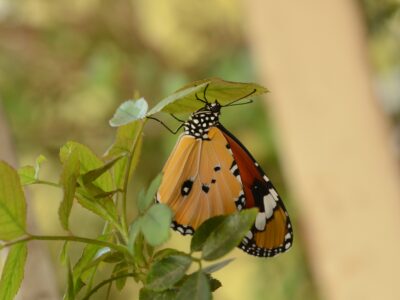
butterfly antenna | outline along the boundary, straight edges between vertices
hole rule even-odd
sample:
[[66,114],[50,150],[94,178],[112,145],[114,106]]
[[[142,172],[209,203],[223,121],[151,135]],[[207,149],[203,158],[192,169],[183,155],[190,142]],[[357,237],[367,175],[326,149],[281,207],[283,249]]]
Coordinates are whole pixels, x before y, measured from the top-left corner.
[[181,123],[179,127],[175,130],[173,130],[166,125],[165,123],[158,119],[153,117],[148,116],[147,118],[153,120],[157,121],[158,122],[162,125],[170,132],[173,134],[176,134],[184,125],[184,123]]
[[208,83],[204,89],[203,94],[204,100],[205,98],[206,103],[210,103],[209,102],[206,96],[206,92],[209,86],[209,85]]
[[209,85],[208,83],[204,89],[203,94],[204,99],[199,98],[197,93],[195,93],[196,100],[203,102],[203,103],[207,104],[209,103],[207,98],[206,96],[206,92],[209,86]]
[[240,103],[225,105],[226,106],[236,106],[249,104],[253,103],[253,101],[251,98],[249,101]]
[[233,104],[252,95],[255,93],[256,93],[257,89],[255,89],[248,94],[229,103],[225,105],[221,105],[221,107],[225,107],[238,105],[242,105],[251,103],[254,101],[250,100],[250,101],[238,104]]

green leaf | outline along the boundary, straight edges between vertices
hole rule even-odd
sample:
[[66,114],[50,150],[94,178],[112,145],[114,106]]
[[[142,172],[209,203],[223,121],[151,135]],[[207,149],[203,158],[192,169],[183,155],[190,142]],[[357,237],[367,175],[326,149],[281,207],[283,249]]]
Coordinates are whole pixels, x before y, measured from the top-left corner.
[[153,259],[153,261],[157,261],[160,260],[165,257],[173,255],[185,255],[185,253],[181,251],[179,251],[175,249],[170,248],[166,248],[161,250],[160,250],[154,254]]
[[32,166],[25,166],[18,169],[18,173],[20,177],[21,183],[23,185],[28,185],[36,182],[35,175],[35,168]]
[[167,240],[169,236],[169,232],[170,226],[172,219],[172,213],[170,209],[167,205],[161,204],[156,204],[151,207],[141,219],[140,224],[141,230],[146,240],[149,244],[153,246],[157,246],[161,244]]
[[63,199],[59,207],[58,212],[60,221],[62,226],[65,230],[69,230],[69,216],[71,212],[72,207],[76,189],[77,181],[80,171],[80,167],[79,156],[77,151],[73,151],[68,158],[64,163],[62,172],[61,177],[61,182],[63,189]]
[[75,291],[73,274],[70,261],[68,257],[67,262],[68,267],[67,270],[67,288],[66,292],[64,296],[64,300],[75,300]]
[[128,245],[127,246],[130,252],[133,253],[134,251],[134,245],[137,237],[140,232],[140,219],[136,219],[130,226],[129,231]]
[[202,252],[202,258],[206,260],[215,260],[225,255],[238,245],[253,225],[259,210],[255,208],[253,209],[247,209],[230,215],[219,225],[217,229],[212,232],[204,244]]
[[146,195],[141,196],[139,193],[138,202],[138,208],[140,212],[140,213],[144,213],[150,206],[151,204],[155,203],[155,195],[161,182],[162,178],[162,174],[161,173],[156,177],[154,178],[149,187],[146,194]]
[[[103,161],[96,156],[89,148],[76,142],[69,141],[65,145],[61,147],[60,152],[60,161],[64,164],[68,159],[69,155],[76,151],[79,157],[80,165],[80,174],[82,175],[90,171],[95,169],[100,168],[104,165]],[[92,183],[106,192],[113,190],[113,180],[110,172],[105,172]]]
[[103,247],[103,248],[98,249],[93,259],[89,262],[86,265],[82,271],[84,273],[99,265],[101,263],[117,263],[124,259],[124,256],[120,252],[114,251],[107,247]]
[[146,114],[149,116],[161,111],[169,113],[191,113],[203,107],[204,103],[196,99],[196,92],[200,99],[204,100],[204,90],[207,86],[206,97],[210,103],[216,100],[222,105],[226,105],[237,99],[241,99],[243,100],[266,93],[268,90],[260,85],[252,83],[243,83],[226,81],[215,77],[189,83],[185,86],[166,98],[162,100],[152,109]]
[[146,279],[146,288],[156,291],[161,291],[172,288],[175,284],[184,277],[186,272],[190,266],[192,261],[190,257],[186,255],[170,255],[152,264]]
[[25,234],[26,218],[26,203],[19,176],[16,170],[3,161],[0,161],[0,218],[1,222],[0,231],[0,240],[12,240]]
[[134,150],[133,155],[131,166],[129,173],[129,177],[131,177],[137,165],[141,152],[143,140],[142,132],[143,128],[143,122],[138,121],[117,128],[116,140],[107,152],[105,156],[106,159],[111,159],[123,155],[127,156],[120,160],[115,164],[113,170],[116,188],[122,189],[123,185],[126,167],[130,153]]
[[[185,112],[190,113],[197,110],[197,103],[193,103],[192,98],[195,99],[195,93],[201,93],[209,82],[209,81],[204,82],[198,85],[184,88],[177,91],[171,95],[159,101],[157,105],[150,110],[147,114],[148,117],[161,111],[172,113],[183,113]],[[195,100],[199,102],[201,101]]]
[[26,185],[34,183],[39,179],[39,173],[41,165],[47,159],[42,155],[41,155],[36,159],[35,166],[35,167],[29,165],[27,166],[22,167],[18,169],[18,173],[20,177],[21,183],[22,185]]
[[11,247],[2,271],[0,282],[0,299],[5,300],[13,300],[19,289],[24,276],[24,269],[26,261],[27,255],[27,247],[26,243],[21,243],[15,245]]
[[217,279],[212,277],[208,274],[207,275],[209,282],[212,293],[213,292],[222,286],[222,283],[218,280]]
[[66,265],[67,265],[68,259],[69,243],[68,241],[65,241],[62,248],[59,256],[61,264]]
[[[80,278],[84,282],[87,278],[88,272],[85,272],[89,270],[88,266],[91,265],[93,268],[92,262],[96,259],[96,255],[98,254],[99,249],[103,248],[102,247],[98,245],[92,244],[87,244],[84,249],[81,256],[73,268],[73,276],[75,284]],[[97,238],[99,240],[104,241],[108,240],[109,236],[110,235],[102,235]]]
[[115,225],[119,224],[117,210],[114,203],[111,198],[100,198],[102,199],[95,198],[82,188],[78,188],[78,196],[77,194],[78,203],[85,208],[96,214],[105,220],[110,222]]
[[208,266],[204,268],[203,267],[203,272],[208,274],[213,273],[221,269],[230,263],[234,260],[232,257],[231,259],[227,259],[222,261]]
[[134,260],[135,264],[141,267],[145,267],[147,265],[147,261],[144,255],[144,251],[145,243],[143,235],[140,231],[139,233],[134,244],[133,251],[134,256]]
[[[129,267],[129,266],[126,261],[123,261],[123,262],[116,264],[114,268],[112,273],[112,277],[115,277],[123,274],[126,273]],[[115,284],[118,290],[120,291],[124,288],[127,278],[128,277],[122,277],[124,278],[117,279],[115,282]]]
[[186,279],[180,288],[176,300],[185,300],[189,299],[194,300],[209,300],[213,298],[211,293],[209,281],[206,275],[203,272],[199,271],[192,274]]
[[129,100],[122,103],[117,109],[113,117],[110,121],[110,126],[114,127],[118,127],[135,121],[141,119],[145,118],[148,108],[148,104],[144,98],[141,98],[137,100]]
[[177,290],[167,290],[160,292],[158,292],[144,288],[143,287],[140,291],[139,298],[141,300],[173,300],[176,298]]
[[114,166],[115,163],[125,156],[124,154],[113,159],[102,166],[98,168],[91,170],[86,173],[82,175],[82,182],[85,184],[90,183],[94,181]]
[[200,226],[195,232],[191,240],[191,250],[192,252],[197,251],[201,251],[203,247],[205,242],[212,232],[218,228],[218,226],[228,217],[225,215],[221,215],[219,216],[213,217],[203,222]]

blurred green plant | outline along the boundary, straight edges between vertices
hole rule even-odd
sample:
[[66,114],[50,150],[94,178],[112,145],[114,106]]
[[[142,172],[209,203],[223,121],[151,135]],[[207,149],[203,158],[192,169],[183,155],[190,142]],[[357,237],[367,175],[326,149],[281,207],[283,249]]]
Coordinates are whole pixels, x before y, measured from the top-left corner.
[[[114,285],[119,290],[123,289],[128,277],[143,285],[140,291],[140,299],[211,299],[212,293],[222,285],[218,280],[212,277],[212,273],[226,266],[232,260],[224,260],[203,268],[204,261],[217,261],[237,246],[254,222],[257,214],[257,209],[244,210],[230,215],[212,218],[203,223],[193,236],[189,253],[170,248],[162,249],[157,248],[168,240],[173,213],[167,205],[154,203],[154,196],[161,181],[161,175],[157,176],[146,190],[142,189],[136,198],[137,215],[130,221],[127,217],[127,200],[132,197],[128,192],[128,186],[140,156],[143,137],[142,132],[147,119],[153,114],[161,111],[172,112],[186,111],[199,105],[193,95],[198,90],[208,83],[210,95],[215,93],[222,104],[234,98],[249,94],[248,90],[256,90],[256,94],[266,90],[258,85],[227,82],[213,78],[194,83],[161,101],[156,107],[149,111],[145,98],[127,101],[121,104],[110,122],[111,126],[118,127],[115,140],[103,158],[99,158],[87,146],[71,141],[62,146],[59,153],[62,168],[59,180],[49,181],[40,176],[41,165],[46,161],[45,156],[39,156],[34,166],[24,166],[17,171],[4,162],[0,161],[0,238],[3,242],[0,248],[9,250],[0,281],[0,300],[13,299],[19,289],[23,276],[27,253],[27,242],[34,240],[65,241],[60,258],[68,269],[67,284],[64,299],[88,299],[103,287]],[[26,224],[26,205],[23,186],[38,184],[46,185],[62,189],[63,195],[58,211],[60,224],[68,234],[64,235],[38,235],[28,231]],[[69,217],[73,206],[76,202],[102,219],[104,223],[102,234],[94,237],[85,237],[76,235],[70,231]],[[68,250],[68,243],[82,243],[86,244],[77,262],[72,264]],[[95,283],[95,276],[101,263],[111,265],[113,270],[108,278]],[[198,265],[197,270],[188,274],[189,266]]]

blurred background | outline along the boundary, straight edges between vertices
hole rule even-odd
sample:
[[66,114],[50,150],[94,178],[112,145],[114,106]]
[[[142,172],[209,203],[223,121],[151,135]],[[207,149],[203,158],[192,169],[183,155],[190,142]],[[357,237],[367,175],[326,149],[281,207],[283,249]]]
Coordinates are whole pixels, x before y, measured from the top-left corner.
[[[400,299],[384,286],[386,268],[369,270],[369,262],[364,260],[354,262],[354,252],[348,256],[340,249],[367,249],[369,241],[384,251],[393,249],[389,254],[373,252],[378,255],[394,259],[392,269],[400,260],[390,254],[400,248],[399,240],[398,179],[400,136],[400,20],[399,1],[390,0],[331,1],[322,5],[310,0],[300,4],[286,3],[276,4],[271,1],[207,0],[199,1],[113,0],[62,1],[40,0],[0,0],[0,113],[0,125],[11,139],[18,165],[31,164],[40,153],[49,159],[43,170],[43,177],[54,178],[59,174],[58,148],[70,139],[87,145],[101,156],[113,140],[114,130],[107,124],[118,104],[138,93],[152,105],[190,81],[216,76],[226,80],[261,83],[272,92],[250,105],[223,110],[222,123],[246,145],[267,172],[285,201],[294,224],[295,242],[292,250],[273,259],[257,259],[235,250],[230,256],[237,257],[236,261],[215,275],[224,285],[214,294],[217,300],[254,299],[375,299],[368,283],[388,293],[384,299]],[[324,174],[309,172],[301,173],[301,163],[311,159],[325,170],[335,170],[335,164],[351,159],[345,150],[365,149],[373,151],[366,156],[372,167],[360,170],[366,177],[361,179],[355,174],[349,181],[363,180],[362,185],[352,184],[347,188],[354,192],[377,189],[381,196],[377,204],[371,203],[362,195],[357,199],[344,190],[335,194],[333,204],[323,191],[340,189],[340,184],[334,181],[341,171]],[[27,267],[22,299],[59,299],[65,287],[65,268],[57,261],[62,244],[50,243],[40,250],[48,266],[42,275]],[[149,121],[146,126],[142,158],[131,186],[133,193],[152,179],[161,169],[177,139],[157,124]],[[34,230],[43,234],[63,234],[56,215],[61,192],[50,188],[36,186],[29,189],[29,206]],[[347,149],[337,148],[341,158],[317,155],[322,142],[331,151],[330,140],[341,133],[333,130],[322,134],[320,144],[312,131],[302,131],[302,121],[308,121],[310,128],[326,128],[317,121],[325,119],[325,111],[333,111],[332,120],[342,132],[354,126],[354,140],[351,136],[344,142]],[[101,220],[75,206],[71,217],[72,231],[80,235],[97,235],[101,229]],[[394,221],[382,226],[383,235],[372,232],[370,238],[360,239],[360,248],[356,244],[361,231],[351,232],[353,224],[380,224],[380,218]],[[137,299],[138,286],[131,281],[123,292],[112,291],[112,299]],[[38,295],[28,283],[41,278],[54,287]],[[188,239],[173,233],[168,245],[188,250]],[[349,202],[365,204],[365,213],[358,219],[356,204],[347,206]],[[0,141],[1,158],[12,162],[11,156],[4,157],[7,140]],[[315,199],[312,185],[325,186]],[[327,218],[320,214],[320,209],[326,212],[341,212]],[[348,91],[337,83],[345,77]],[[173,128],[177,124],[165,115],[166,122]],[[393,184],[380,188],[379,179]],[[82,248],[73,246],[75,259]],[[375,173],[374,165],[388,167]],[[328,80],[335,82],[328,87],[323,84]],[[336,53],[346,58],[335,60]],[[378,144],[382,146],[376,151],[371,148]],[[386,209],[397,215],[385,215]],[[326,67],[334,62],[337,69]],[[323,83],[313,82],[314,78],[320,78]],[[352,99],[345,99],[344,95],[354,95]],[[341,204],[350,208],[341,210]],[[377,209],[383,214],[374,215]]]

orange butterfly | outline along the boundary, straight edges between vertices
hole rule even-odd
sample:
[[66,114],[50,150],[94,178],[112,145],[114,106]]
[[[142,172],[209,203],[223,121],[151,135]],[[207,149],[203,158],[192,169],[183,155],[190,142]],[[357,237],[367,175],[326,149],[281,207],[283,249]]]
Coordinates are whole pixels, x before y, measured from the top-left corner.
[[[184,235],[193,233],[205,220],[218,215],[226,215],[245,208],[257,207],[259,211],[254,225],[238,247],[249,254],[264,257],[270,257],[286,251],[292,246],[293,238],[292,226],[287,212],[282,201],[271,182],[246,148],[226,129],[219,122],[220,111],[222,107],[216,99],[214,103],[209,102],[206,97],[207,84],[204,90],[204,99],[200,99],[196,93],[196,99],[205,103],[204,107],[193,113],[187,121],[182,124],[184,130],[163,169],[163,178],[156,196],[157,201],[168,205],[174,211],[174,219],[172,228]],[[245,97],[243,97],[223,106],[229,106]]]

